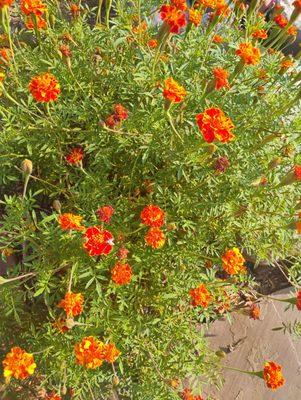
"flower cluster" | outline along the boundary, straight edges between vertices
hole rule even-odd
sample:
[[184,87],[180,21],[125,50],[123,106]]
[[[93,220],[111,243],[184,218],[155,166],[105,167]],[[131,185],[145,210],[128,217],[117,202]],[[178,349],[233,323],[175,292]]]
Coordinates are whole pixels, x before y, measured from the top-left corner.
[[166,5],[166,4],[161,6],[160,11],[160,15],[162,20],[166,23],[169,28],[169,32],[178,34],[180,32],[181,28],[185,27],[186,23],[186,17],[185,12],[181,9],[180,9],[173,5]]
[[124,106],[120,104],[116,104],[114,107],[114,110],[112,114],[106,119],[105,123],[108,127],[113,128],[118,125],[119,125],[125,120],[128,118],[128,111]]
[[3,362],[2,360],[4,377],[8,380],[13,377],[17,379],[24,379],[28,377],[33,374],[36,368],[36,365],[32,354],[28,353],[24,350],[19,347],[13,347],[10,352],[6,356]]
[[160,229],[165,222],[165,212],[159,207],[151,204],[145,207],[144,208],[141,213],[140,216],[142,224],[150,227],[150,228],[145,237],[145,240],[148,245],[155,249],[157,249],[163,246],[165,242],[165,236],[164,232]]
[[43,18],[43,14],[47,11],[47,6],[40,0],[21,0],[20,6],[21,10],[26,17],[25,23],[27,28],[27,29],[31,30],[36,29],[45,29],[47,24],[45,18]]

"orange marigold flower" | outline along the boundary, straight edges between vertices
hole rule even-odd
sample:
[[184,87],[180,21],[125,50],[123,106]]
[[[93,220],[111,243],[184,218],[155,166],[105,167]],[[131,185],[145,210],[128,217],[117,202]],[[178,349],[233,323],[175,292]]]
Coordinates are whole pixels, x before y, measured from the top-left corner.
[[81,342],[76,344],[74,349],[77,363],[89,369],[94,369],[101,366],[104,360],[105,344],[101,341],[92,336],[84,337]]
[[150,228],[145,237],[145,239],[146,243],[154,249],[156,249],[160,248],[164,245],[165,241],[165,235],[163,231],[161,229],[156,227],[151,227],[153,228]]
[[242,59],[245,64],[252,65],[256,65],[260,60],[260,55],[261,57],[260,51],[258,48],[254,47],[251,43],[245,42],[246,43],[242,43],[239,45],[239,49],[236,50],[236,55],[237,55]]
[[187,94],[186,90],[180,85],[171,77],[170,77],[166,79],[164,83],[164,87],[163,96],[172,103],[178,103],[182,102]]
[[81,314],[83,310],[84,296],[80,293],[76,293],[68,292],[58,305],[59,308],[63,308],[68,316],[72,316],[73,317]]
[[171,0],[171,4],[177,8],[178,9],[184,11],[187,9],[187,5],[186,0]]
[[263,377],[266,383],[267,387],[272,389],[274,390],[284,385],[285,381],[282,374],[282,367],[278,364],[272,361],[265,363],[263,373]]
[[83,217],[70,213],[65,213],[60,215],[58,221],[60,225],[61,229],[66,230],[71,230],[82,231],[84,228],[81,224]]
[[5,7],[11,7],[14,2],[14,0],[0,0],[0,9],[4,8]]
[[200,284],[197,288],[191,289],[189,292],[189,294],[192,299],[192,305],[195,306],[202,306],[203,308],[207,308],[212,299],[212,296],[205,285],[204,284]]
[[229,81],[228,83],[229,72],[222,68],[213,68],[213,72],[215,79],[215,88],[216,90],[220,90],[222,88],[230,88]]
[[181,394],[182,399],[185,400],[194,400],[194,397],[191,390],[189,388],[185,388]]
[[138,35],[138,34],[142,35],[141,34],[146,31],[148,27],[146,21],[144,21],[142,22],[136,26],[132,28],[132,31],[133,33]]
[[213,9],[215,9],[217,4],[217,0],[197,0],[195,3],[195,7],[200,6],[209,7]]
[[176,34],[180,32],[180,29],[186,25],[186,18],[185,13],[174,6],[170,5],[162,5],[160,9],[160,14],[161,18],[169,27],[169,31],[172,33],[176,33]]
[[193,23],[196,27],[197,26],[200,24],[202,17],[202,13],[199,11],[194,9],[190,9],[189,12],[189,22]]
[[214,43],[223,43],[223,38],[219,35],[214,35],[213,40]]
[[301,181],[301,165],[295,165],[294,168],[294,173],[296,180]]
[[281,69],[288,69],[294,66],[294,62],[290,59],[286,59],[282,61],[281,64]]
[[80,9],[79,5],[78,5],[74,3],[70,5],[70,11],[73,17],[76,17],[80,15]]
[[243,256],[238,248],[234,247],[234,248],[227,250],[223,256],[222,257],[222,266],[225,271],[230,275],[232,275],[242,272],[240,273],[244,273],[246,272],[246,268],[244,264],[245,260]]
[[250,308],[249,312],[250,318],[251,318],[255,320],[261,319],[260,318],[260,308],[255,304],[253,304]]
[[226,117],[223,111],[218,108],[210,108],[201,113],[196,116],[196,120],[199,128],[206,142],[210,143],[216,140],[220,141],[223,143],[233,140],[235,136],[232,132],[234,125],[230,118]]
[[21,0],[20,6],[21,10],[24,14],[28,16],[32,14],[36,15],[41,17],[46,10],[47,10],[47,6],[40,0]]
[[36,101],[43,102],[49,102],[57,100],[58,96],[60,93],[60,86],[56,78],[52,74],[47,72],[36,76],[32,78],[29,84],[29,90],[32,95]]
[[98,226],[94,226],[88,228],[84,234],[84,239],[85,241],[83,246],[90,256],[106,255],[110,253],[113,247],[114,243],[114,239],[112,235],[109,231],[105,230]]
[[296,301],[296,305],[298,310],[301,311],[301,290],[299,290],[297,294]]
[[115,211],[113,207],[109,205],[107,205],[100,207],[97,211],[97,213],[99,220],[106,223],[110,223],[110,221]]
[[2,362],[3,366],[3,372],[4,376],[8,381],[12,377],[19,379],[24,379],[28,377],[33,374],[36,368],[36,363],[34,362],[34,358],[32,354],[28,353],[24,350],[19,347],[13,347]]
[[[45,29],[47,25],[47,23],[45,19],[39,16],[36,16],[37,20],[37,28],[38,30],[43,29]],[[34,30],[35,28],[35,24],[31,16],[28,16],[25,21],[25,25],[28,30]]]
[[148,46],[151,48],[157,48],[158,46],[158,41],[155,39],[150,39],[148,42]]
[[296,26],[293,25],[289,27],[287,31],[287,34],[291,36],[296,36],[298,32],[298,31]]
[[46,400],[62,400],[62,397],[59,395],[55,393],[50,393],[50,394],[46,396]]
[[295,0],[293,3],[294,6],[296,10],[301,11],[301,0]]
[[268,37],[267,31],[263,29],[258,29],[253,32],[252,37],[256,38],[257,39],[267,39]]
[[[8,62],[10,58],[10,54],[9,49],[5,48],[0,48],[0,55],[1,59],[5,61],[6,62]],[[1,61],[0,59],[0,63],[2,63]]]
[[121,353],[116,347],[114,343],[109,343],[105,345],[104,350],[104,360],[110,363],[114,363]]
[[81,162],[84,156],[84,152],[82,148],[78,147],[71,149],[71,151],[67,154],[65,158],[68,163],[72,165],[79,165]]
[[128,118],[128,111],[125,107],[120,104],[116,104],[114,107],[114,116],[118,121],[125,120]]
[[123,285],[127,284],[131,281],[132,275],[132,269],[130,265],[126,263],[122,263],[118,262],[111,271],[111,277],[114,283],[115,283],[119,285]]
[[288,23],[288,21],[286,17],[282,14],[277,14],[273,19],[274,22],[281,28],[285,28]]
[[164,224],[165,220],[165,212],[159,207],[152,204],[145,207],[144,208],[141,213],[140,216],[142,224],[152,227],[160,227]]

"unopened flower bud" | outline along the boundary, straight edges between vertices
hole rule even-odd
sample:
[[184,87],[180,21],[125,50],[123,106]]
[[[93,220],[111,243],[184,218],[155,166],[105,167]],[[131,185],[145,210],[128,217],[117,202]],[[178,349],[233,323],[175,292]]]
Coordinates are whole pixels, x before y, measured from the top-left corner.
[[118,386],[120,382],[120,381],[117,375],[115,375],[113,379],[113,384],[116,386]]
[[60,214],[61,212],[61,204],[59,200],[54,200],[52,205],[55,210]]
[[210,155],[214,153],[218,148],[215,144],[211,143],[207,145],[206,148],[207,153],[210,154]]
[[72,329],[75,325],[75,322],[73,318],[67,318],[65,322],[65,324],[68,329]]
[[282,161],[282,158],[281,157],[277,157],[272,160],[270,162],[268,166],[269,170],[273,169],[280,165]]
[[217,172],[221,172],[221,173],[225,172],[228,169],[230,165],[230,161],[229,160],[226,156],[221,156],[223,157],[220,157],[216,160],[215,165],[214,167]]
[[28,159],[24,159],[21,164],[21,168],[24,173],[24,174],[29,175],[32,173],[33,167],[32,161]]
[[168,224],[167,225],[167,231],[172,231],[176,230],[176,224],[174,223],[170,223]]

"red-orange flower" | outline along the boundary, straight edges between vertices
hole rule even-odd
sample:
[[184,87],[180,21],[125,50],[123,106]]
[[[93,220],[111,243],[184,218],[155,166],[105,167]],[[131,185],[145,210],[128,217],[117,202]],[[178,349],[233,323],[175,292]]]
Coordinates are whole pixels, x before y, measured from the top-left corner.
[[155,39],[150,39],[148,42],[148,46],[151,48],[157,48],[158,46],[158,41]]
[[12,377],[19,379],[24,379],[28,377],[33,374],[36,368],[36,363],[34,362],[34,358],[32,354],[28,353],[24,350],[19,347],[13,347],[10,352],[6,354],[5,358],[2,362],[3,366],[3,373],[4,377],[8,380]]
[[179,103],[183,101],[187,93],[185,89],[180,85],[171,77],[170,77],[165,80],[164,84],[164,88],[163,95],[166,99],[172,103]]
[[301,11],[301,0],[295,0],[293,3],[294,6],[296,10]]
[[84,297],[81,293],[77,293],[67,292],[64,298],[65,299],[62,299],[58,305],[59,308],[63,308],[68,316],[69,316],[73,317],[81,314],[83,310]]
[[132,275],[132,269],[130,265],[126,263],[117,262],[111,272],[111,277],[114,283],[118,284],[119,285],[123,285],[127,284],[131,281]]
[[76,344],[74,349],[77,363],[89,369],[94,369],[101,366],[104,360],[105,344],[101,341],[92,336],[84,337],[81,342]]
[[296,180],[301,181],[301,165],[295,165],[294,168],[294,175],[296,179]]
[[165,220],[165,212],[159,207],[152,204],[145,207],[144,208],[141,213],[140,216],[142,224],[152,227],[160,227],[164,224]]
[[299,311],[301,311],[301,290],[299,290],[296,297],[296,306]]
[[45,400],[62,400],[61,396],[55,393],[50,393],[52,394],[47,395]]
[[236,50],[236,55],[238,55],[242,60],[245,64],[251,65],[255,65],[260,61],[261,53],[260,55],[260,50],[252,45],[251,43],[245,42],[246,43],[242,43],[239,45],[239,49]]
[[5,48],[0,48],[0,58],[2,59],[1,61],[0,59],[0,64],[2,63],[2,60],[5,61],[6,63],[8,62],[10,58],[10,54],[9,49],[4,47]]
[[192,305],[195,306],[202,306],[203,308],[207,308],[212,299],[212,297],[206,286],[204,284],[200,284],[197,288],[191,289],[189,292],[189,294],[192,299]]
[[181,394],[182,399],[185,400],[202,400],[204,399],[200,396],[199,395],[195,396],[193,395],[191,390],[189,388],[185,388],[183,392]]
[[78,147],[71,149],[71,151],[67,154],[65,158],[68,163],[72,165],[79,165],[81,162],[84,156],[84,152],[82,148]]
[[160,9],[160,14],[161,18],[169,27],[169,31],[172,33],[176,33],[176,34],[180,32],[180,29],[186,25],[186,18],[185,13],[174,6],[170,5],[162,5]]
[[288,21],[286,17],[282,14],[277,14],[273,19],[274,22],[281,28],[285,28],[288,23]]
[[285,70],[290,68],[294,66],[294,64],[293,60],[289,59],[286,59],[282,61],[281,64],[281,69],[284,69]]
[[4,8],[5,7],[11,7],[14,2],[14,0],[0,0],[0,9]]
[[223,268],[228,274],[233,275],[239,273],[244,273],[246,272],[246,268],[244,264],[245,260],[243,256],[238,248],[234,247],[234,248],[227,250],[222,257],[222,266]]
[[105,345],[104,350],[104,360],[110,363],[114,363],[121,353],[116,347],[114,343],[109,343]]
[[267,31],[263,29],[257,29],[259,30],[255,30],[252,34],[252,38],[253,37],[257,39],[267,39],[268,35]]
[[177,8],[178,9],[184,11],[187,9],[187,5],[186,0],[171,0],[171,4]]
[[114,243],[114,239],[112,235],[109,231],[105,230],[98,226],[94,226],[88,228],[84,234],[84,239],[85,241],[83,246],[90,256],[106,255],[110,253],[113,247]]
[[298,31],[296,26],[293,25],[289,27],[287,31],[287,34],[291,36],[296,36],[298,32]]
[[255,320],[261,319],[260,318],[260,308],[255,304],[253,304],[250,308],[249,312],[250,318],[251,318]]
[[[43,18],[39,16],[36,16],[37,20],[36,22],[36,26],[38,30],[43,29],[45,29],[47,26],[47,21]],[[25,21],[25,25],[28,30],[34,30],[35,28],[35,24],[31,16],[28,16]]]
[[200,24],[202,17],[202,13],[199,11],[195,9],[190,9],[189,12],[189,22],[193,23],[196,27],[197,26]]
[[99,220],[106,223],[110,223],[110,221],[115,211],[113,207],[109,205],[107,205],[100,207],[97,211],[97,213]]
[[196,120],[199,128],[205,140],[209,143],[213,142],[215,140],[221,141],[223,143],[233,140],[235,136],[232,132],[234,125],[230,118],[226,117],[223,111],[218,108],[209,108],[204,111],[196,116]]
[[128,111],[124,106],[120,104],[116,104],[114,107],[114,116],[118,121],[125,120],[128,118]]
[[46,10],[47,10],[47,6],[40,0],[21,0],[20,6],[21,10],[24,14],[28,16],[32,14],[36,15],[41,17]]
[[58,96],[60,93],[60,87],[59,83],[56,78],[52,74],[47,72],[36,76],[32,78],[29,84],[29,90],[32,95],[36,101],[43,102],[49,102],[57,100]]
[[284,385],[285,381],[282,374],[282,367],[278,364],[272,361],[265,363],[263,373],[263,377],[266,383],[267,387],[272,389],[274,390]]
[[159,228],[155,227],[151,227],[153,228],[150,228],[145,237],[145,240],[147,244],[148,245],[155,249],[161,248],[164,245],[165,241],[165,235],[163,231]]
[[223,43],[223,38],[219,35],[214,35],[213,40],[214,43]]
[[61,229],[66,230],[71,230],[82,231],[84,228],[81,224],[83,217],[70,213],[65,213],[60,215],[58,221],[60,225]]
[[229,88],[230,86],[228,81],[229,73],[224,69],[219,67],[213,69],[213,73],[215,78],[215,88],[216,90],[220,90],[222,88]]
[[80,7],[76,4],[74,3],[70,5],[70,11],[72,15],[74,18],[79,16],[80,14]]

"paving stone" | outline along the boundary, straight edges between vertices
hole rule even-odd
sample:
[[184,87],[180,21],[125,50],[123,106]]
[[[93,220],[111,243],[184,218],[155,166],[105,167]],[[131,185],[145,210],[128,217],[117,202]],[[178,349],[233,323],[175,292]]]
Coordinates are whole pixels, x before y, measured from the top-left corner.
[[[234,312],[231,325],[227,320],[216,321],[210,328],[208,335],[212,348],[216,350],[220,349],[229,351],[223,362],[225,366],[229,366],[245,370],[256,371],[262,370],[263,362],[273,360],[283,366],[283,373],[287,383],[281,388],[275,391],[268,389],[262,379],[230,370],[224,369],[224,376],[225,382],[221,392],[214,388],[207,388],[204,393],[213,397],[217,400],[301,400],[301,339],[294,339],[289,333],[285,334],[281,331],[272,331],[272,329],[281,326],[282,322],[293,322],[301,319],[301,312],[296,309],[285,311],[287,303],[270,300],[264,300],[260,302],[261,312],[261,320],[252,320],[247,316]],[[275,298],[284,298],[291,297],[289,288],[273,294]]]

